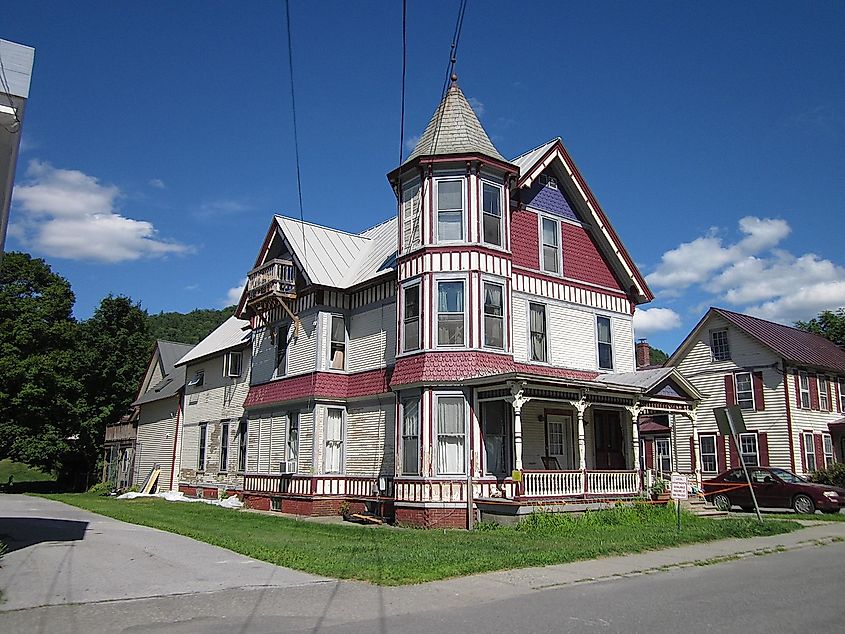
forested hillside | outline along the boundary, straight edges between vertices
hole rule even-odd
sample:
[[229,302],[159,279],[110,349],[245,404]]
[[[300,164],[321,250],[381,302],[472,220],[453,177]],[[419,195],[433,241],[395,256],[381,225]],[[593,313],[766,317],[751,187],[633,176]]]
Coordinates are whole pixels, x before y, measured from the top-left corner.
[[193,344],[197,343],[231,316],[234,312],[235,306],[218,310],[214,309],[196,309],[188,313],[168,312],[162,312],[148,316],[149,329],[154,339],[161,339],[180,343]]

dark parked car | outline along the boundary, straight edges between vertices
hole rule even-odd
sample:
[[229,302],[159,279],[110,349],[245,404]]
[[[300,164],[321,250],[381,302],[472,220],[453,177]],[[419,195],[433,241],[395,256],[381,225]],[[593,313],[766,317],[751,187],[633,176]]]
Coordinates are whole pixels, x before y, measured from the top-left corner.
[[[749,474],[759,507],[768,508],[792,508],[796,513],[811,514],[818,510],[829,513],[839,512],[845,505],[845,490],[834,486],[812,483],[804,478],[784,469],[763,467],[748,467]],[[753,510],[753,503],[744,472],[740,467],[722,473],[716,477],[703,483],[705,497],[721,510],[727,510],[736,505],[747,511]]]

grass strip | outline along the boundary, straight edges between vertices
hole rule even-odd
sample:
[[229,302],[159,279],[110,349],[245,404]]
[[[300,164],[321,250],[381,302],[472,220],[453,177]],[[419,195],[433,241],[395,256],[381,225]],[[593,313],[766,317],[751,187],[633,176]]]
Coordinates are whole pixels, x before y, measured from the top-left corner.
[[747,519],[711,519],[684,514],[682,532],[677,531],[673,509],[645,505],[586,513],[582,515],[536,513],[513,529],[483,523],[477,531],[368,527],[316,523],[278,516],[234,511],[200,504],[172,503],[156,499],[119,500],[87,494],[58,494],[42,496],[117,519],[176,533],[228,549],[256,559],[328,577],[362,580],[382,585],[411,584],[498,570],[555,564],[659,549],[680,545],[729,538],[779,534],[801,528],[797,523],[773,519],[762,524]]

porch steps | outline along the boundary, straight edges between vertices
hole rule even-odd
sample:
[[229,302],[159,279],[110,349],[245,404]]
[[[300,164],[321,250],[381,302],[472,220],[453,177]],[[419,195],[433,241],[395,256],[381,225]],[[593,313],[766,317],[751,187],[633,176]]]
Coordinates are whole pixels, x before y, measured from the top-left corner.
[[728,516],[728,512],[719,510],[713,505],[702,497],[698,496],[693,496],[681,502],[682,508],[698,516],[715,518]]

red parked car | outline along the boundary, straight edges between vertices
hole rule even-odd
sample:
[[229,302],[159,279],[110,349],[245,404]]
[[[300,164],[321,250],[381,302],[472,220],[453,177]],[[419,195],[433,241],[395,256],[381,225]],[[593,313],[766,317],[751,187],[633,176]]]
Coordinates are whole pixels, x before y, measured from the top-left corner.
[[[798,514],[813,514],[817,509],[827,513],[836,513],[845,507],[845,490],[834,486],[813,483],[785,469],[764,467],[747,467],[759,507],[765,508],[791,508]],[[720,474],[714,478],[703,482],[705,497],[721,510],[728,510],[733,506],[738,506],[747,511],[753,510],[753,504],[743,468],[735,468]]]

